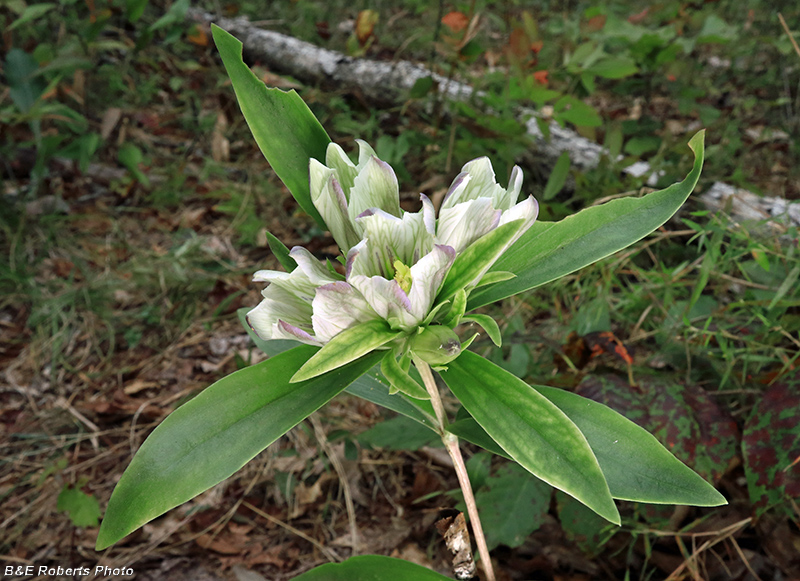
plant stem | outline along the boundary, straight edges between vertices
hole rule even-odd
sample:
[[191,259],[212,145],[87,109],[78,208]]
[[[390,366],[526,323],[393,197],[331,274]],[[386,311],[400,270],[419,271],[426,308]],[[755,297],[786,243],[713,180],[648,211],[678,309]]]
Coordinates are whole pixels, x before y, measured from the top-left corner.
[[481,524],[474,496],[464,460],[461,453],[457,437],[445,429],[448,423],[443,404],[436,383],[429,365],[415,356],[414,363],[431,397],[431,401],[436,417],[441,438],[453,462],[460,487],[464,497],[481,561],[487,581],[495,581],[495,576],[488,548]]

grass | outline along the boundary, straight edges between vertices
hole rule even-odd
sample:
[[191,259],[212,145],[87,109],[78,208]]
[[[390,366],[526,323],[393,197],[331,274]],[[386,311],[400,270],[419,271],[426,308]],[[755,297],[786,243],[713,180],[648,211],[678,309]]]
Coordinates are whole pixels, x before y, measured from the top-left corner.
[[[322,257],[333,245],[296,206],[261,157],[238,110],[214,50],[179,20],[147,32],[167,8],[152,1],[139,21],[116,9],[93,15],[82,4],[58,9],[11,31],[2,50],[5,75],[12,46],[55,65],[42,76],[52,88],[29,110],[8,92],[0,93],[2,196],[0,200],[0,359],[4,386],[0,392],[5,456],[0,464],[0,554],[23,560],[46,554],[52,564],[98,562],[92,548],[96,527],[78,527],[56,505],[61,490],[76,483],[104,507],[115,480],[151,427],[190,395],[257,356],[249,351],[234,315],[237,307],[257,304],[259,291],[248,280],[254,269],[278,267],[266,245],[265,228],[291,246],[301,243]],[[622,153],[622,164],[645,158],[670,181],[685,175],[687,135],[698,125],[708,127],[710,140],[703,188],[718,178],[786,199],[798,198],[797,138],[800,59],[766,7],[743,14],[733,1],[686,7],[667,1],[655,7],[637,24],[650,30],[650,43],[595,28],[599,21],[637,16],[624,1],[600,10],[580,1],[567,12],[546,3],[529,13],[507,3],[477,2],[442,6],[482,22],[471,45],[445,26],[436,27],[439,7],[412,0],[399,4],[283,3],[269,15],[271,27],[344,52],[363,49],[339,23],[370,7],[380,14],[368,58],[413,58],[473,83],[488,94],[484,102],[439,105],[429,93],[387,110],[372,109],[349,90],[302,86],[301,93],[334,139],[348,147],[356,137],[366,139],[398,170],[405,204],[412,205],[421,183],[430,195],[444,190],[464,161],[489,154],[502,181],[513,163],[524,164],[527,191],[540,195],[548,179],[512,114],[514,107],[534,104],[557,111],[560,98],[573,97],[589,105],[602,122],[578,130]],[[702,386],[742,430],[768,390],[797,376],[800,331],[797,230],[764,234],[752,225],[735,225],[692,202],[675,220],[636,246],[553,283],[487,309],[503,323],[504,347],[499,351],[480,339],[474,347],[529,381],[574,387],[589,377],[627,375],[625,362],[608,351],[587,360],[575,346],[594,333],[610,330],[631,354],[634,379],[655,372],[679,385]],[[238,562],[277,579],[328,558],[290,530],[299,531],[343,557],[350,551],[332,542],[350,530],[341,489],[318,430],[305,426],[272,447],[228,482],[150,526],[103,559],[149,569],[172,554],[189,555],[216,569]],[[661,578],[681,566],[695,566],[695,579],[714,570],[716,556],[732,570],[752,565],[762,577],[792,570],[791,554],[770,540],[769,529],[796,539],[800,515],[790,501],[754,514],[740,451],[718,483],[732,500],[730,508],[658,517],[626,505],[624,531],[583,550],[595,555],[586,567],[595,578]],[[345,397],[326,409],[322,422],[353,472],[359,526],[375,538],[375,551],[407,553],[428,549],[435,563],[445,563],[421,513],[438,508],[436,493],[454,486],[433,455],[361,450],[359,463],[354,435],[381,420],[374,405]],[[595,170],[570,172],[575,184],[543,204],[543,217],[553,220],[611,194],[638,189],[643,184],[620,176],[620,164],[606,159]],[[558,545],[578,559],[578,533],[554,524],[532,533],[521,547],[495,552],[510,571],[540,545]],[[617,80],[585,73],[591,66],[573,57],[587,42],[633,62],[639,72]],[[145,175],[149,185],[119,158],[127,143],[142,155],[131,167]],[[383,535],[386,521],[409,533],[394,544]],[[693,555],[687,539],[700,544],[703,534],[720,542]],[[547,70],[549,98],[530,79],[533,73]],[[512,33],[541,49],[517,51],[508,41]],[[57,55],[87,58],[93,67],[67,66]],[[692,41],[690,53],[670,60],[671,48]],[[783,12],[791,30],[798,30],[798,10]],[[241,2],[239,10],[263,19],[255,4]],[[7,26],[20,16],[4,6],[0,14]],[[93,133],[100,141],[94,152],[81,139]],[[103,126],[114,108],[120,119],[109,129]],[[61,18],[67,23],[61,36],[50,34]],[[245,502],[268,513],[269,519],[243,507]],[[319,23],[327,23],[332,37],[323,39]],[[712,67],[712,57],[731,63]]]

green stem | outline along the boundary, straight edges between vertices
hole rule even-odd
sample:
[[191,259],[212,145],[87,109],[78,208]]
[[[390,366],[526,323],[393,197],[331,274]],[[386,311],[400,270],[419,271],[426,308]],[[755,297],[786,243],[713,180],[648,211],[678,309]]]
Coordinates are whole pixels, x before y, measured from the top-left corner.
[[436,415],[438,431],[447,450],[453,462],[460,487],[464,497],[482,565],[486,574],[487,581],[495,581],[495,577],[488,548],[481,524],[475,499],[463,457],[461,453],[457,436],[445,430],[448,422],[442,401],[431,370],[428,364],[417,357],[413,357],[413,361],[423,380],[427,391],[431,397],[431,402]]

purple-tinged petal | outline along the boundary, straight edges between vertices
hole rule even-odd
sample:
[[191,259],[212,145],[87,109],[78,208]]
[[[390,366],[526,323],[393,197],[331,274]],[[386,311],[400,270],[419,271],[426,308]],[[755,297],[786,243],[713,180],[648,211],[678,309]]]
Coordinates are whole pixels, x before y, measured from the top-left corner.
[[313,310],[312,322],[316,338],[323,343],[327,342],[339,333],[356,324],[377,318],[379,317],[356,289],[346,282],[338,281],[318,288],[316,296],[312,304]]
[[501,211],[493,208],[492,200],[488,198],[479,198],[471,201],[461,203],[451,208],[443,208],[440,212],[439,222],[437,228],[436,243],[453,247],[457,253],[461,252],[476,240],[498,226],[501,216]]
[[310,163],[311,183],[311,195],[312,203],[319,212],[337,244],[345,251],[360,239],[350,218],[345,194],[336,176],[336,172],[327,168],[312,158]]
[[411,328],[422,320],[414,317],[411,311],[411,304],[409,298],[396,281],[377,276],[353,275],[348,282],[359,291],[366,301],[379,317],[388,320],[392,318],[398,319],[403,327]]
[[333,278],[327,268],[305,248],[300,246],[294,246],[289,254],[295,261],[298,267],[315,287],[336,281],[337,279]]
[[445,208],[451,207],[461,201],[459,198],[471,179],[468,173],[461,171],[454,179],[445,196],[440,207],[440,211]]
[[282,339],[297,340],[304,343],[318,346],[323,344],[307,332],[293,325],[289,324],[282,320],[279,320],[275,325],[273,331],[273,339]]
[[402,214],[399,204],[399,189],[396,175],[390,166],[372,155],[368,160],[355,179],[348,201],[348,208],[349,216],[352,221],[363,212],[370,208],[378,208],[398,217]]

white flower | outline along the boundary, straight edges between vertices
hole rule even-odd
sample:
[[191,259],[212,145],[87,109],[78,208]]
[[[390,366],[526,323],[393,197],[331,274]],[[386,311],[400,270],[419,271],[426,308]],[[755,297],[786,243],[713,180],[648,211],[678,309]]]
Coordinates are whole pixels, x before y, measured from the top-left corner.
[[[422,207],[416,214],[400,210],[397,178],[390,166],[376,157],[374,152],[364,141],[359,141],[359,164],[353,164],[338,145],[330,143],[326,156],[326,166],[315,160],[310,161],[311,198],[346,257],[346,271],[344,280],[299,246],[289,253],[298,265],[291,273],[264,270],[256,273],[254,280],[271,283],[263,292],[264,300],[247,315],[248,323],[263,339],[292,339],[315,345],[325,344],[347,328],[375,319],[384,319],[393,329],[410,334],[420,327],[436,305],[437,294],[458,255],[497,227],[519,219],[523,221],[515,236],[504,248],[509,246],[533,224],[538,213],[538,205],[532,197],[516,204],[522,181],[521,170],[515,166],[507,190],[498,185],[488,158],[480,158],[466,164],[451,186],[442,204],[437,222],[433,205],[424,193],[420,195]],[[492,264],[488,264],[468,288],[475,285]]]

